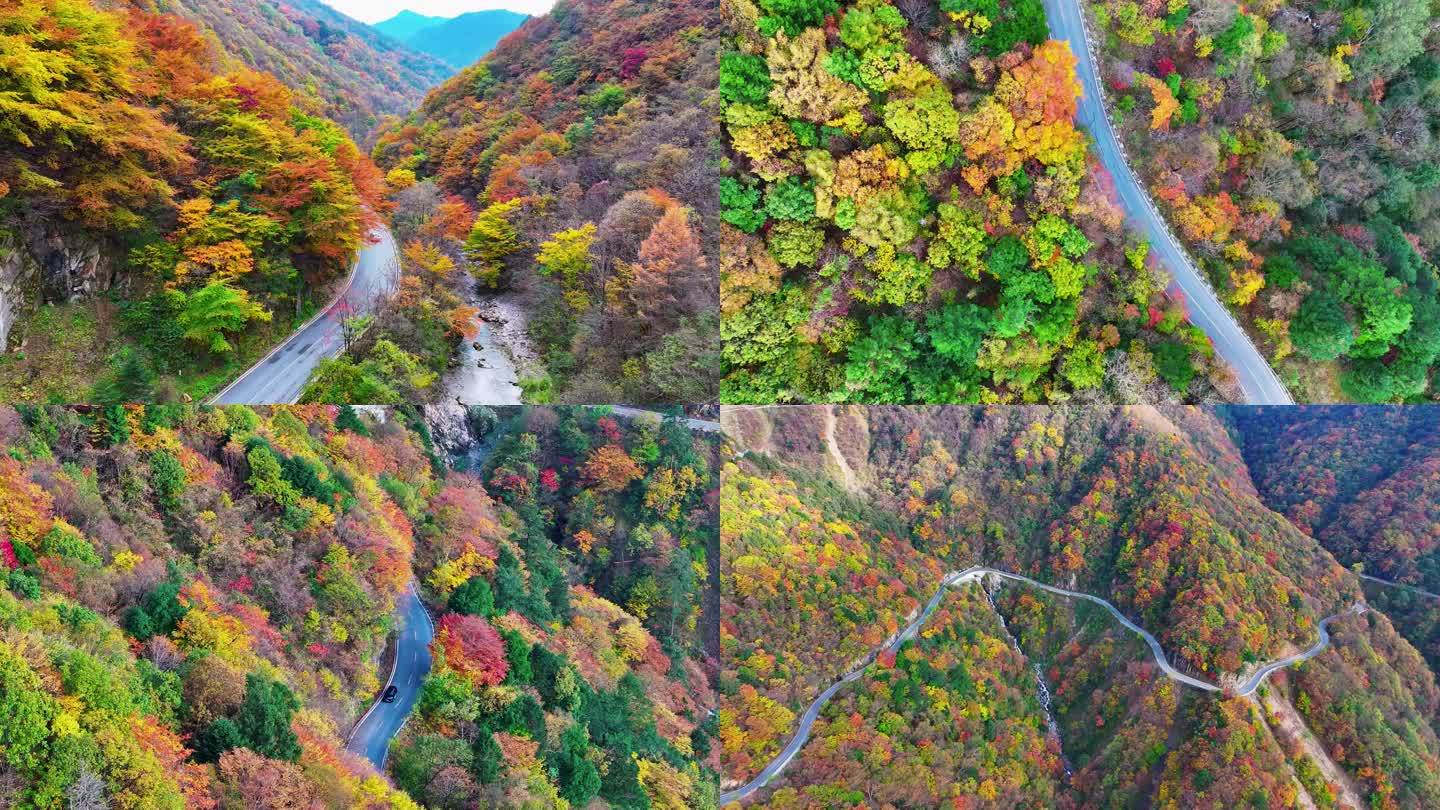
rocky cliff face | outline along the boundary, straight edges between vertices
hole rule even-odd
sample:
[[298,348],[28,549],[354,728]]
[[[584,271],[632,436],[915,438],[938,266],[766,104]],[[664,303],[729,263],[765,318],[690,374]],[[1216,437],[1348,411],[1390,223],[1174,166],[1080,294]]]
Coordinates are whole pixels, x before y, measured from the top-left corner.
[[24,288],[38,277],[38,268],[26,250],[20,248],[13,237],[0,239],[0,348],[5,348],[9,333],[21,309],[21,302],[25,299]]
[[70,232],[55,224],[29,223],[14,227],[6,236],[0,236],[0,351],[8,348],[9,335],[15,324],[40,303],[67,303],[85,299],[96,293],[108,290],[114,281],[115,264],[111,247],[92,237]]

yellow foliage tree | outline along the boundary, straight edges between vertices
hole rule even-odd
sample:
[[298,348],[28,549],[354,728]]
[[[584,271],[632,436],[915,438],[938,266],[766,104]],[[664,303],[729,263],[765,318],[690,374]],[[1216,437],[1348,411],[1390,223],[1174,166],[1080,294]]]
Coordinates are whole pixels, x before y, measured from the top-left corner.
[[1155,104],[1151,114],[1150,130],[1168,130],[1172,116],[1181,106],[1167,84],[1152,76],[1144,75],[1143,80],[1149,89]]

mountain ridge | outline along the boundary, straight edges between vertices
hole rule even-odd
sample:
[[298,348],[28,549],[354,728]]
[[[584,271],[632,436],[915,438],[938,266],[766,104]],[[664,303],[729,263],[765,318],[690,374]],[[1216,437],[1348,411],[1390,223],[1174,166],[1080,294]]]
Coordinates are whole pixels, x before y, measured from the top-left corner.
[[406,8],[388,19],[375,23],[370,26],[392,38],[402,42],[424,28],[440,24],[452,18],[420,14]]
[[273,75],[298,95],[316,98],[321,113],[344,126],[357,141],[363,141],[384,115],[404,115],[414,108],[427,90],[445,79],[453,70],[434,56],[418,52],[317,0],[287,0],[278,4],[253,0],[230,0],[222,5],[211,0],[152,0],[134,5],[152,5],[157,11],[190,19],[230,60]]
[[464,69],[488,54],[498,42],[529,19],[529,15],[505,9],[487,9],[468,12],[452,17],[429,16],[406,10],[389,19],[371,26],[412,49],[432,56],[446,63],[456,70]]

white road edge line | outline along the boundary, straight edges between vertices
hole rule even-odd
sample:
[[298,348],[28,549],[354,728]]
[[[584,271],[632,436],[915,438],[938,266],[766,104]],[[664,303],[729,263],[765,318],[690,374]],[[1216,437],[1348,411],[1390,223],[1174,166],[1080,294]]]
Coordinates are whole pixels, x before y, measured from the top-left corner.
[[[400,638],[403,634],[403,629],[396,635],[396,654],[392,661],[392,668],[385,684],[381,689],[380,696],[375,699],[371,706],[353,726],[346,739],[347,747],[353,739],[355,734],[375,710],[383,701],[383,693],[392,683],[398,667]],[[414,592],[418,601],[418,592],[415,592],[415,583],[413,578],[407,587],[407,593]],[[427,615],[428,622],[428,611],[425,611]]]
[[[293,330],[291,334],[248,368],[220,391],[205,400],[206,404],[216,404],[227,393],[256,370],[264,365],[270,358],[290,344],[296,337],[336,307],[349,292],[359,274],[363,246],[355,258],[345,285],[331,300],[327,305],[319,310],[305,323]],[[385,233],[386,229],[381,226],[377,231]]]

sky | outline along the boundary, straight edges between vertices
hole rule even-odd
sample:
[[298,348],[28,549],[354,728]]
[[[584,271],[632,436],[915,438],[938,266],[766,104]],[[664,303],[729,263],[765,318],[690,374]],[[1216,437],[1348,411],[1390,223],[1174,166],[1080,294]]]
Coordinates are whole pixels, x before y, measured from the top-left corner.
[[393,17],[396,13],[407,9],[423,15],[452,17],[465,12],[501,8],[534,15],[544,14],[552,7],[554,0],[321,0],[326,4],[351,17],[372,24]]

